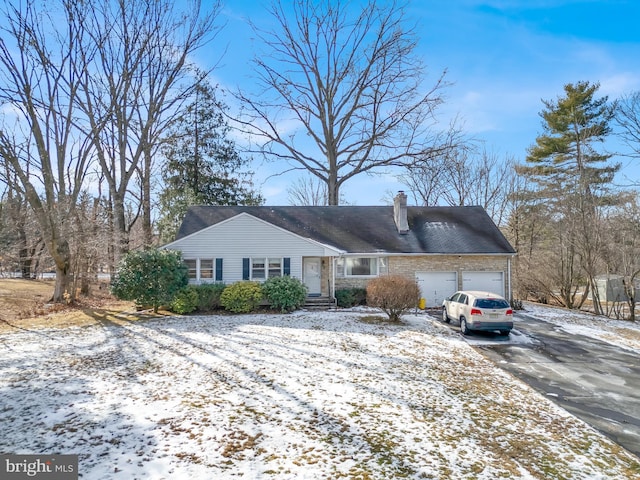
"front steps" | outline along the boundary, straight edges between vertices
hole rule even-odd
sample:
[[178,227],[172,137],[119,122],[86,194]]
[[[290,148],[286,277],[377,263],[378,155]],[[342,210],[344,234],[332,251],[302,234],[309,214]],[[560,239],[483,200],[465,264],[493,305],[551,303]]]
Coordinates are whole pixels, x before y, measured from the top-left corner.
[[328,310],[336,307],[336,303],[334,299],[326,296],[307,296],[304,307],[305,309],[314,310]]

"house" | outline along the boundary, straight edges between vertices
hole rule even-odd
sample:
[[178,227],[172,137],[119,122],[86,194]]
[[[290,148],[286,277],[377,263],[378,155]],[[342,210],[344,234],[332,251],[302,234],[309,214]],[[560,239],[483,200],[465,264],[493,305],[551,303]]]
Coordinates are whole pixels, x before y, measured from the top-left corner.
[[300,279],[306,284],[310,296],[334,297],[336,289],[365,286],[371,278],[388,274],[399,274],[417,281],[428,306],[439,306],[443,299],[459,289],[481,289],[511,297],[511,263],[515,251],[482,207],[477,206],[461,207],[434,206],[430,207],[407,206],[407,196],[399,191],[392,206],[194,206],[189,209],[174,241],[163,248],[179,250],[189,268],[190,282],[195,283],[219,281],[229,284],[241,280],[263,280],[272,276],[289,275]]

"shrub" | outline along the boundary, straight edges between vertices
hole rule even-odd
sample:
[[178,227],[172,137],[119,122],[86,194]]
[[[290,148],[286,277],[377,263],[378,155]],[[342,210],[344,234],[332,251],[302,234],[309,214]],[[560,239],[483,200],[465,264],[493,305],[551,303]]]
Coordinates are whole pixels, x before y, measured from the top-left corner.
[[140,306],[152,306],[155,313],[161,305],[170,305],[176,294],[188,284],[188,274],[187,267],[183,264],[180,252],[167,250],[149,249],[128,253],[121,261],[111,285],[112,294],[121,300],[133,300]]
[[226,285],[222,283],[212,283],[208,284],[203,284],[197,285],[195,289],[198,296],[197,310],[201,312],[209,312],[221,308],[220,298],[222,293],[226,287]]
[[359,305],[364,305],[366,302],[367,294],[366,289],[362,288],[348,288],[344,289],[340,289],[336,290],[335,294],[338,307],[347,308]]
[[240,281],[226,287],[222,293],[220,299],[220,303],[225,309],[235,313],[247,313],[255,310],[260,303],[263,297],[263,293],[260,283],[253,281]]
[[170,311],[180,314],[184,314],[194,312],[198,307],[198,294],[195,286],[189,285],[177,293],[170,306]]
[[263,292],[271,307],[279,310],[284,313],[287,313],[297,309],[304,305],[307,293],[307,287],[298,279],[288,276],[274,277],[269,279],[263,283],[262,288]]
[[418,286],[415,281],[406,278],[401,276],[385,276],[372,279],[367,286],[367,305],[382,309],[388,316],[391,321],[399,321],[402,314],[417,306],[420,293]]

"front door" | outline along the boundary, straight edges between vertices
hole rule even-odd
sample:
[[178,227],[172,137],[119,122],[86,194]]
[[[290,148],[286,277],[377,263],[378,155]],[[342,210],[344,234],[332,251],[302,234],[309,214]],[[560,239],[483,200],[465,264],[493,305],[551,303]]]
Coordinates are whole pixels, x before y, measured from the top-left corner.
[[308,289],[308,294],[314,296],[319,296],[321,293],[321,257],[308,257],[303,259],[303,280]]

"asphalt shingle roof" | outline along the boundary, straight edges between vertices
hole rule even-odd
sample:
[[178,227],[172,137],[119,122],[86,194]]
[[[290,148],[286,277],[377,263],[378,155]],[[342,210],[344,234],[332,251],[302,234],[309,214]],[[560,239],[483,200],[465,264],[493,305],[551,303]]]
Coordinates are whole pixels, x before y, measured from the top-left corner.
[[242,213],[246,213],[301,236],[353,253],[464,254],[514,254],[515,251],[481,206],[459,207],[407,207],[407,214],[410,231],[406,234],[399,234],[395,225],[392,206],[190,206],[176,237],[177,240]]

